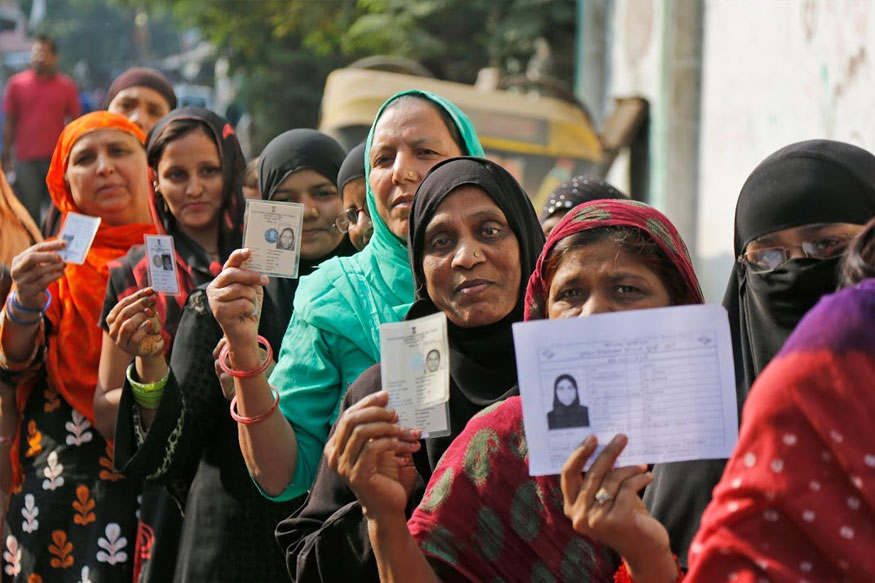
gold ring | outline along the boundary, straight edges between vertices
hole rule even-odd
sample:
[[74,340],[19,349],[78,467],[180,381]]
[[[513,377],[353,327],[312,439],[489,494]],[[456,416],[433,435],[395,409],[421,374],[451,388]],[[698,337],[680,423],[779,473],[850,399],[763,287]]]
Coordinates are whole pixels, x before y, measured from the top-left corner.
[[479,251],[475,251],[473,254],[475,258],[480,258],[481,255]]
[[601,506],[613,500],[613,496],[603,487],[596,492],[595,497],[595,501]]

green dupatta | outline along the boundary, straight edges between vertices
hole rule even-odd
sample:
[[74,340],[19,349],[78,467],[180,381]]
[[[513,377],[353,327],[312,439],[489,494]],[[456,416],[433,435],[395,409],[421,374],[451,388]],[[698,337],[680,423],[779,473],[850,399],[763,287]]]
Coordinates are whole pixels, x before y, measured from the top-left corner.
[[365,152],[365,173],[367,188],[367,202],[374,229],[370,242],[362,251],[352,256],[333,258],[320,265],[316,272],[302,279],[294,301],[294,311],[303,317],[312,325],[348,339],[374,359],[374,363],[379,362],[379,325],[402,320],[414,300],[414,287],[407,249],[407,241],[394,235],[376,211],[374,195],[369,183],[370,169],[370,151],[377,122],[388,105],[403,95],[421,96],[443,108],[450,115],[459,131],[467,149],[466,155],[484,157],[484,152],[471,121],[459,108],[445,98],[430,92],[415,89],[398,92],[384,103],[377,114],[368,135]]

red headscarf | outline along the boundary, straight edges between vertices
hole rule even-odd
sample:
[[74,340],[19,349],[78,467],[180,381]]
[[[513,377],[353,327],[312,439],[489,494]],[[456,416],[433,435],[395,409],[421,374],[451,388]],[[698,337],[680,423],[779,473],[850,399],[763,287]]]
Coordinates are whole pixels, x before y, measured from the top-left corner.
[[[108,262],[126,253],[131,246],[143,242],[143,235],[157,232],[153,223],[132,224],[113,226],[102,221],[85,261],[82,265],[68,264],[62,277],[49,287],[54,299],[46,315],[51,324],[51,332],[47,340],[46,365],[48,382],[78,411],[94,422],[93,400],[102,340],[102,331],[97,325],[102,309],[108,277]],[[96,130],[109,129],[125,132],[136,137],[142,145],[146,138],[137,126],[121,115],[100,111],[78,118],[65,127],[55,149],[46,181],[53,201],[65,218],[68,212],[83,212],[76,206],[65,178],[70,152],[77,141],[86,134]],[[19,408],[23,407],[28,391],[19,390]],[[145,196],[149,189],[143,189]]]
[[686,246],[676,228],[661,212],[643,203],[630,200],[596,200],[579,205],[567,213],[557,226],[551,231],[528,284],[525,305],[525,320],[546,318],[546,314],[542,313],[548,294],[548,283],[546,275],[546,264],[553,248],[562,240],[576,233],[602,227],[615,226],[628,226],[637,228],[649,235],[674,265],[699,303],[704,301],[700,287]]

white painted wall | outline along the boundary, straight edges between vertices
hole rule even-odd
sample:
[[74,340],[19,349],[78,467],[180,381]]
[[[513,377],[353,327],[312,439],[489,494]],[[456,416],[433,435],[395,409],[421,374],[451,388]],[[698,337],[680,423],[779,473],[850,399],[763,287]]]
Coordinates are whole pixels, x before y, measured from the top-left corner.
[[743,183],[753,168],[770,153],[792,142],[813,138],[828,138],[850,142],[875,151],[875,12],[875,2],[868,0],[706,0],[703,57],[703,86],[700,136],[699,197],[696,243],[698,271],[708,299],[716,302],[721,298],[732,259],[732,238],[735,201]]

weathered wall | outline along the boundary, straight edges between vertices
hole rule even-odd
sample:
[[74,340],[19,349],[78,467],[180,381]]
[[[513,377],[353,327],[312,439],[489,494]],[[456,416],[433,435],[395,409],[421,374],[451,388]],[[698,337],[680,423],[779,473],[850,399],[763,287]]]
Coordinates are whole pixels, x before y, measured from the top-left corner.
[[871,60],[875,57],[875,3],[868,0],[709,0],[705,2],[704,62],[700,149],[699,203],[696,245],[699,271],[711,299],[719,299],[732,259],[733,212],[737,195],[749,172],[771,152],[794,141],[820,137],[848,141],[875,150],[875,79]]
[[[650,200],[676,223],[695,255],[698,272],[709,301],[720,301],[731,265],[734,206],[739,190],[750,171],[771,152],[794,141],[819,137],[843,140],[875,150],[875,0],[610,0],[607,69],[603,77],[609,95],[642,95],[651,103],[650,162],[651,171]],[[608,178],[626,187],[622,157]]]

